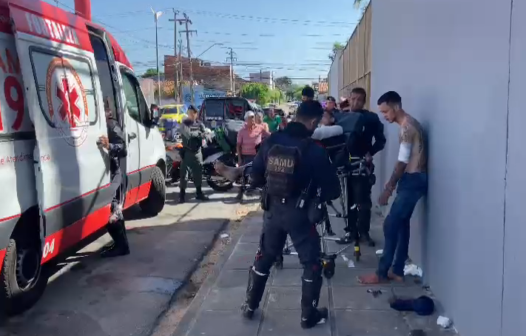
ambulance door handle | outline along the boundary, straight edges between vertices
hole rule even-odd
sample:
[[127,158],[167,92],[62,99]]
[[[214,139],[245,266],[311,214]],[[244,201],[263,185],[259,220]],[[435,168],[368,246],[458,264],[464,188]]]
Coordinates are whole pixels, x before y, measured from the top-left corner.
[[136,133],[133,132],[128,134],[129,138],[128,137],[129,142],[137,137]]

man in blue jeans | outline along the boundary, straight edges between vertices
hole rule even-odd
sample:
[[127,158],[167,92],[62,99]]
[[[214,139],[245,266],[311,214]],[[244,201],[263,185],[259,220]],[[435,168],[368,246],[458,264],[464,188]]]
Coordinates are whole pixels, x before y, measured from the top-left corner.
[[398,159],[391,177],[379,199],[379,205],[387,205],[390,197],[396,188],[397,193],[389,213],[384,222],[384,231],[385,243],[382,257],[380,259],[377,273],[358,277],[359,281],[364,284],[375,284],[392,280],[397,281],[404,281],[404,275],[403,271],[408,255],[410,231],[410,220],[415,207],[418,201],[427,191],[427,155],[423,130],[419,122],[402,109],[402,100],[399,94],[393,91],[389,91],[381,96],[378,100],[379,110],[390,124],[394,122],[400,125],[400,145]]

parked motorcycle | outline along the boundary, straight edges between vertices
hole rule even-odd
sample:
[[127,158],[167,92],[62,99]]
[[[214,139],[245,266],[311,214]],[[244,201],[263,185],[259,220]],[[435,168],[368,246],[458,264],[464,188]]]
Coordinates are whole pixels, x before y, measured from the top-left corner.
[[[223,140],[223,136],[219,128],[216,131],[210,134],[204,142],[202,149],[203,159],[203,171],[202,173],[206,180],[208,185],[215,191],[224,192],[231,190],[234,183],[216,173],[214,167],[214,162],[219,161],[229,166],[235,166],[236,160],[236,155],[231,146],[224,146]],[[181,141],[164,141],[167,145],[167,164],[168,162],[167,176],[172,184],[176,182],[180,179],[180,168],[182,159],[181,156],[183,149]],[[188,171],[189,179],[193,179],[191,172]]]

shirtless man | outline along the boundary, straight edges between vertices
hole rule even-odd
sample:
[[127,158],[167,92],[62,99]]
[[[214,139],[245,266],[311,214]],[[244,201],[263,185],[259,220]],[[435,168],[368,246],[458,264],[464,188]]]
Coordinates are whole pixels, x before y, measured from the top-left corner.
[[387,205],[390,197],[396,188],[397,194],[389,213],[384,222],[384,229],[385,243],[383,253],[376,273],[359,277],[360,282],[366,284],[374,284],[391,280],[400,282],[404,280],[404,266],[408,256],[410,229],[410,220],[414,209],[418,201],[427,192],[427,160],[425,142],[422,127],[418,121],[402,109],[402,101],[400,95],[392,90],[381,96],[378,100],[379,111],[390,124],[394,122],[400,125],[400,145],[398,159],[393,173],[379,199],[379,205]]

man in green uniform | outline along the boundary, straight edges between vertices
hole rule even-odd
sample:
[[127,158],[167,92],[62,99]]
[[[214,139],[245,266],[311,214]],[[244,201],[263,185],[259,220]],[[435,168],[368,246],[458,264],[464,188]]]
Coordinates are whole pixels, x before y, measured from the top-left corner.
[[188,169],[190,169],[196,189],[196,199],[205,201],[209,198],[202,193],[202,163],[203,161],[201,148],[205,134],[205,126],[197,119],[198,113],[194,106],[190,106],[188,110],[188,117],[184,119],[180,127],[180,131],[183,147],[181,154],[182,160],[180,170],[180,203],[185,203],[185,194],[187,183],[187,179]]

